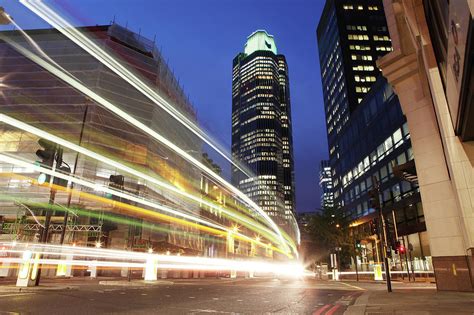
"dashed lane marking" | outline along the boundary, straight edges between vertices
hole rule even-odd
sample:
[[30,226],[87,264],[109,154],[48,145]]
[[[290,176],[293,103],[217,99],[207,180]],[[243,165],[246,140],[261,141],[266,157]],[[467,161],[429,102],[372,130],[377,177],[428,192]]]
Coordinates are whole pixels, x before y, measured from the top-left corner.
[[339,282],[342,284],[347,286],[358,290],[362,290],[365,291],[366,289],[353,285],[343,282]]

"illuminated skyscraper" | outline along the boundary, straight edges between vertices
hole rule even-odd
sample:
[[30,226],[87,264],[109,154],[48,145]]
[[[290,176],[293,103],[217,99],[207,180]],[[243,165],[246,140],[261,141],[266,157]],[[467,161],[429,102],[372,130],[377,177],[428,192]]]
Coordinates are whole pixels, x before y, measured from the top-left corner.
[[319,184],[322,190],[321,195],[321,208],[332,208],[334,205],[333,193],[332,174],[330,165],[329,160],[322,160],[320,164],[319,177]]
[[288,69],[285,56],[278,54],[273,36],[262,30],[258,30],[249,36],[245,45],[244,52],[237,55],[233,61],[232,102],[232,154],[235,159],[242,162],[254,174],[248,176],[236,168],[233,169],[232,177],[233,183],[256,202],[281,225],[285,225],[292,216],[295,208],[291,113],[289,89]]

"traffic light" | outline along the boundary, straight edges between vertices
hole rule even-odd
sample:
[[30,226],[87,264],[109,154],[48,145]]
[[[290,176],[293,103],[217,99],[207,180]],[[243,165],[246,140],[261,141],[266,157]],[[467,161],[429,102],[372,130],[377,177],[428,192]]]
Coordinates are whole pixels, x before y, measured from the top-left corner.
[[[56,144],[52,142],[42,138],[38,140],[38,144],[43,148],[36,151],[36,156],[42,160],[36,162],[37,165],[51,169],[53,165],[56,153]],[[50,180],[50,176],[42,172],[37,179],[40,184],[44,184]]]
[[369,226],[371,235],[377,235],[379,234],[378,223],[376,220],[370,220],[369,222]]
[[406,249],[404,245],[402,244],[400,244],[398,248],[398,252],[401,254],[405,254],[406,253]]
[[122,175],[110,175],[109,180],[110,181],[109,186],[118,189],[123,189],[124,185],[124,176]]
[[[60,186],[67,187],[68,180],[57,177],[54,177],[53,183],[56,185]],[[67,175],[71,174],[71,170],[69,166],[62,166],[58,168],[56,168],[56,170],[59,174],[60,173]]]
[[[123,190],[124,188],[124,176],[122,175],[110,175],[109,180],[109,187],[119,190]],[[120,201],[120,197],[113,196],[112,194],[108,193],[106,195],[107,198]]]
[[42,138],[38,140],[38,144],[42,147],[42,149],[38,149],[36,152],[37,157],[41,159],[41,161],[37,161],[43,166],[52,167],[54,161],[56,150],[56,144],[50,141]]
[[396,254],[404,254],[406,253],[406,249],[404,245],[399,241],[396,241],[395,245],[395,249],[394,250]]
[[369,208],[378,209],[380,209],[380,202],[379,193],[377,189],[372,189],[368,191],[369,201]]
[[358,250],[362,248],[361,241],[360,240],[356,240],[356,249],[358,249]]

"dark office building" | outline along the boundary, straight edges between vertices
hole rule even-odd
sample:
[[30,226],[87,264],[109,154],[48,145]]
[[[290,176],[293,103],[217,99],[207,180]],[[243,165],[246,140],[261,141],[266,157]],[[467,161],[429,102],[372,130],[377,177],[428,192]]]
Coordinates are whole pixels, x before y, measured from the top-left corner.
[[[363,242],[359,262],[361,269],[369,269],[370,261],[378,261],[381,256],[380,249],[374,239],[374,231],[370,229],[370,221],[379,224],[378,214],[369,202],[368,191],[374,187],[373,178],[380,184],[380,201],[387,223],[390,242],[394,243],[398,235],[400,240],[412,245],[413,268],[421,270],[432,269],[422,205],[416,176],[416,172],[408,127],[397,97],[376,66],[376,60],[392,50],[383,8],[383,1],[379,0],[347,1],[327,0],[317,31],[330,157],[329,162],[332,173],[334,205],[340,208],[345,218],[350,221],[355,237]],[[394,258],[392,264],[399,260]]]
[[342,188],[341,184],[342,176],[340,162],[342,157],[339,151],[337,139],[344,126],[349,120],[352,112],[356,109],[375,81],[380,72],[375,65],[377,58],[392,50],[384,13],[382,0],[327,0],[317,29],[317,33],[327,127],[330,162],[333,174],[334,194],[336,204],[340,204],[342,199],[341,192]]
[[237,55],[233,61],[232,102],[232,152],[234,159],[243,163],[252,174],[246,174],[235,167],[232,173],[232,181],[236,185],[281,225],[286,225],[292,217],[295,208],[291,116],[289,88],[288,69],[285,57],[277,53],[274,38],[265,31],[259,30],[249,36],[246,43],[244,52]]
[[[338,143],[341,155],[342,193],[341,202],[345,217],[351,220],[356,237],[363,240],[374,233],[370,231],[367,223],[371,220],[378,222],[378,214],[370,205],[368,193],[374,186],[374,177],[380,186],[380,201],[387,223],[389,240],[395,240],[397,236],[407,244],[412,244],[413,248],[412,255],[417,264],[412,267],[421,270],[431,269],[430,253],[423,209],[416,176],[416,172],[412,147],[406,119],[402,112],[398,98],[384,78],[380,76],[360,105],[351,115],[349,121],[338,136]],[[371,241],[367,240],[364,247],[367,251],[365,257],[365,262],[375,258],[372,253],[374,249]],[[401,180],[398,173],[413,174]]]

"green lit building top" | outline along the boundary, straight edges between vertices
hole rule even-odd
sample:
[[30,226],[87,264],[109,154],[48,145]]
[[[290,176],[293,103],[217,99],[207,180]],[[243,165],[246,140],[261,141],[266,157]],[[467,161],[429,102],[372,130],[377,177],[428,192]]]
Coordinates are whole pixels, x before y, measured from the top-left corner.
[[269,34],[264,30],[258,30],[254,32],[249,36],[248,35],[247,41],[245,45],[244,53],[247,55],[251,55],[254,51],[270,51],[277,55],[277,50],[274,38],[273,36]]

